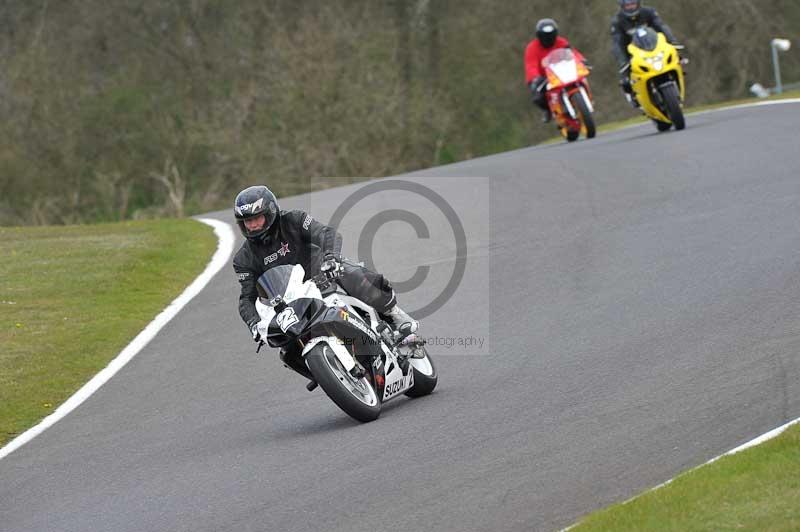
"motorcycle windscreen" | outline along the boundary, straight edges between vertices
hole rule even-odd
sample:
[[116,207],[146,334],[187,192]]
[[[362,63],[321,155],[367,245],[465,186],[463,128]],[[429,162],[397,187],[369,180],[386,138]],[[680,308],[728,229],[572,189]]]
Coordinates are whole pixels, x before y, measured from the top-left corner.
[[548,54],[542,62],[544,68],[552,72],[558,79],[562,83],[571,83],[578,79],[578,71],[573,52],[568,48],[560,48]]
[[275,305],[275,298],[280,297],[285,303],[301,297],[309,297],[321,299],[318,288],[312,282],[304,283],[305,270],[300,264],[295,265],[284,265],[275,267],[262,274],[257,281],[257,291],[265,304]]
[[294,266],[290,265],[283,265],[269,269],[260,276],[257,281],[257,289],[259,296],[263,298],[266,302],[270,302],[277,297],[283,298],[286,292],[292,277]]
[[632,43],[639,48],[646,51],[652,51],[656,49],[658,42],[658,35],[652,28],[641,26],[633,30]]
[[571,49],[567,48],[560,48],[555,50],[550,53],[542,60],[542,64],[546,67],[553,63],[557,63],[563,61],[570,61],[574,59],[574,55]]

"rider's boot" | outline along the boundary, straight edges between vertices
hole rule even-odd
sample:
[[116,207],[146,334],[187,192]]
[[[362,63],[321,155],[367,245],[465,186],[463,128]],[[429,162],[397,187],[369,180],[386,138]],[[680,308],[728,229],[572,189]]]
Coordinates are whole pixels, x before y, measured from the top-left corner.
[[552,114],[549,108],[544,110],[543,109],[542,121],[543,123],[547,123],[551,122],[552,118]]

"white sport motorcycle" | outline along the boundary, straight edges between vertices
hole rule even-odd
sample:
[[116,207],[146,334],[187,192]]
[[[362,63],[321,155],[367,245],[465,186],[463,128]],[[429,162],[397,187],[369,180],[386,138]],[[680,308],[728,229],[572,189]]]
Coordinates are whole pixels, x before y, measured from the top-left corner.
[[262,319],[269,324],[266,340],[270,347],[281,347],[281,359],[286,366],[310,379],[306,389],[313,390],[319,384],[332,401],[351,417],[363,422],[372,421],[380,415],[382,403],[403,395],[417,397],[430,394],[438,383],[436,370],[422,340],[403,327],[396,332],[383,321],[372,307],[345,293],[324,273],[304,281],[305,271],[301,265],[285,265],[272,268],[260,276],[257,283],[259,293],[256,308]]

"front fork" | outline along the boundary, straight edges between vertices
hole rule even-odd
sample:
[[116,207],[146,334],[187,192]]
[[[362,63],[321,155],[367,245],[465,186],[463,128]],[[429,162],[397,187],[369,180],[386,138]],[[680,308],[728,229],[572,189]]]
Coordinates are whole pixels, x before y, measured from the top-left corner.
[[593,113],[594,111],[592,100],[586,88],[583,84],[579,84],[576,88],[562,90],[560,94],[560,98],[563,110],[565,109],[569,117],[574,120],[579,120],[578,112],[572,104],[570,96],[578,92],[581,94],[586,104],[589,111]]
[[569,97],[570,95],[567,90],[563,90],[560,95],[561,97],[561,102],[563,107],[566,111],[568,115],[571,119],[576,120],[577,118],[577,112],[573,106],[571,101]]
[[682,79],[676,72],[665,79],[656,81],[656,78],[648,83],[648,90],[651,100],[662,113],[666,114],[666,110],[661,93],[661,89],[665,86],[670,85],[675,85],[682,104],[684,97],[684,88],[682,83]]

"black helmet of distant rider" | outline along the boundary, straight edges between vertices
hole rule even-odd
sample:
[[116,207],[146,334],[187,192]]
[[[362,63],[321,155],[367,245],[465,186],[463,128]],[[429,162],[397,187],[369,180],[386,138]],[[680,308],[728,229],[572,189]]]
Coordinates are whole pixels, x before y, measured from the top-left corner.
[[555,20],[551,18],[544,18],[537,22],[535,31],[537,39],[538,39],[543,48],[549,48],[553,47],[558,36],[558,26]]
[[[234,215],[238,226],[244,237],[252,241],[261,242],[276,223],[280,215],[279,207],[275,196],[266,186],[257,185],[246,188],[237,194],[234,206]],[[245,221],[262,215],[265,219],[263,225],[253,230],[248,230]]]
[[641,0],[618,0],[621,12],[625,17],[629,18],[633,18],[639,15],[641,8]]

